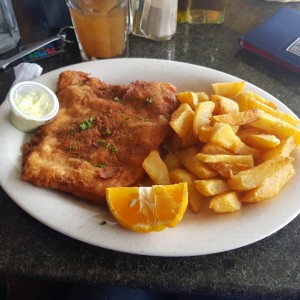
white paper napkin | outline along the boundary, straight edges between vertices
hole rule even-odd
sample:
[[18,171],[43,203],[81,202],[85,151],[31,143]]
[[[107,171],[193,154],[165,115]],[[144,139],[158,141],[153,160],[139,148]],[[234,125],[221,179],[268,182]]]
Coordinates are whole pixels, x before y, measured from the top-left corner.
[[19,82],[24,81],[29,81],[34,79],[38,77],[42,74],[43,68],[37,64],[33,63],[22,63],[14,67],[15,78],[15,82],[14,80],[13,85]]

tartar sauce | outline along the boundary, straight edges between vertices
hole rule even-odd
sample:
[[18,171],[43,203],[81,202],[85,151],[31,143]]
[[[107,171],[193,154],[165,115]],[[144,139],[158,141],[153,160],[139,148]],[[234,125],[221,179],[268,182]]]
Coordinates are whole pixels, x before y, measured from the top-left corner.
[[33,91],[21,95],[17,95],[14,100],[17,107],[17,108],[25,114],[29,116],[36,117],[43,117],[50,113],[52,111],[53,107],[53,103],[49,99],[47,93],[46,93],[39,91]]

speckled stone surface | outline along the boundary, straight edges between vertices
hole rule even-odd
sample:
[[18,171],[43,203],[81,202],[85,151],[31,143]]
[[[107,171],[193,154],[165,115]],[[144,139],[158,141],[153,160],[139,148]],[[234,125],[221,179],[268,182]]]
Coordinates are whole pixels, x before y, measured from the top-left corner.
[[[300,220],[299,216],[278,232],[254,244],[235,250],[223,253],[203,256],[170,258],[142,256],[120,253],[88,245],[60,234],[42,224],[24,212],[0,188],[0,274],[20,275],[28,277],[73,282],[87,282],[113,286],[146,288],[155,290],[194,293],[211,296],[220,296],[230,299],[238,299],[244,297],[256,299],[300,299]],[[201,65],[229,73],[255,84],[278,98],[300,116],[300,76],[255,55],[248,53],[240,48],[238,41],[240,36],[272,14],[284,4],[259,0],[228,0],[224,25],[190,25],[180,24],[176,35],[171,41],[157,43],[135,36],[129,36],[130,56],[168,59]],[[19,18],[22,39],[21,44],[28,44],[53,34],[42,23],[34,9],[34,1],[24,0],[14,0],[15,12]],[[39,62],[45,72],[81,61],[76,44],[67,46],[65,54]],[[0,72],[0,100],[4,99],[14,78],[12,67]],[[300,3],[290,3],[283,5],[300,10]]]

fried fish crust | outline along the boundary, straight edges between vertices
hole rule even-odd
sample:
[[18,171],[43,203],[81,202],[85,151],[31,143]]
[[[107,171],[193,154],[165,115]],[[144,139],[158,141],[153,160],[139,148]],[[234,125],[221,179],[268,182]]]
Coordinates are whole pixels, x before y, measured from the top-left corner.
[[176,89],[172,84],[157,82],[148,82],[137,80],[128,85],[110,85],[83,72],[65,71],[60,74],[57,86],[57,95],[59,99],[60,107],[58,114],[53,121],[41,127],[29,143],[24,148],[24,155],[22,169],[22,179],[37,186],[52,188],[71,193],[90,202],[97,203],[105,203],[105,191],[107,187],[118,186],[131,186],[139,183],[145,174],[141,164],[152,150],[158,150],[170,131],[169,123],[172,112],[177,108],[179,104],[176,98]]

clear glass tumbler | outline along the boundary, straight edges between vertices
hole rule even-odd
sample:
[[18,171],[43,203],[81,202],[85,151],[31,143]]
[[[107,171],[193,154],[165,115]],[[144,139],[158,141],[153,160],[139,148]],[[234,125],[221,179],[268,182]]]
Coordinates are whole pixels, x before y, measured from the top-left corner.
[[104,58],[109,58],[119,56],[125,52],[128,33],[128,0],[66,0],[71,16],[83,60],[94,60]]
[[0,53],[2,53],[9,50],[15,48],[18,43],[20,39],[20,35],[19,30],[16,19],[13,9],[12,5],[11,0],[1,0],[0,3]]

